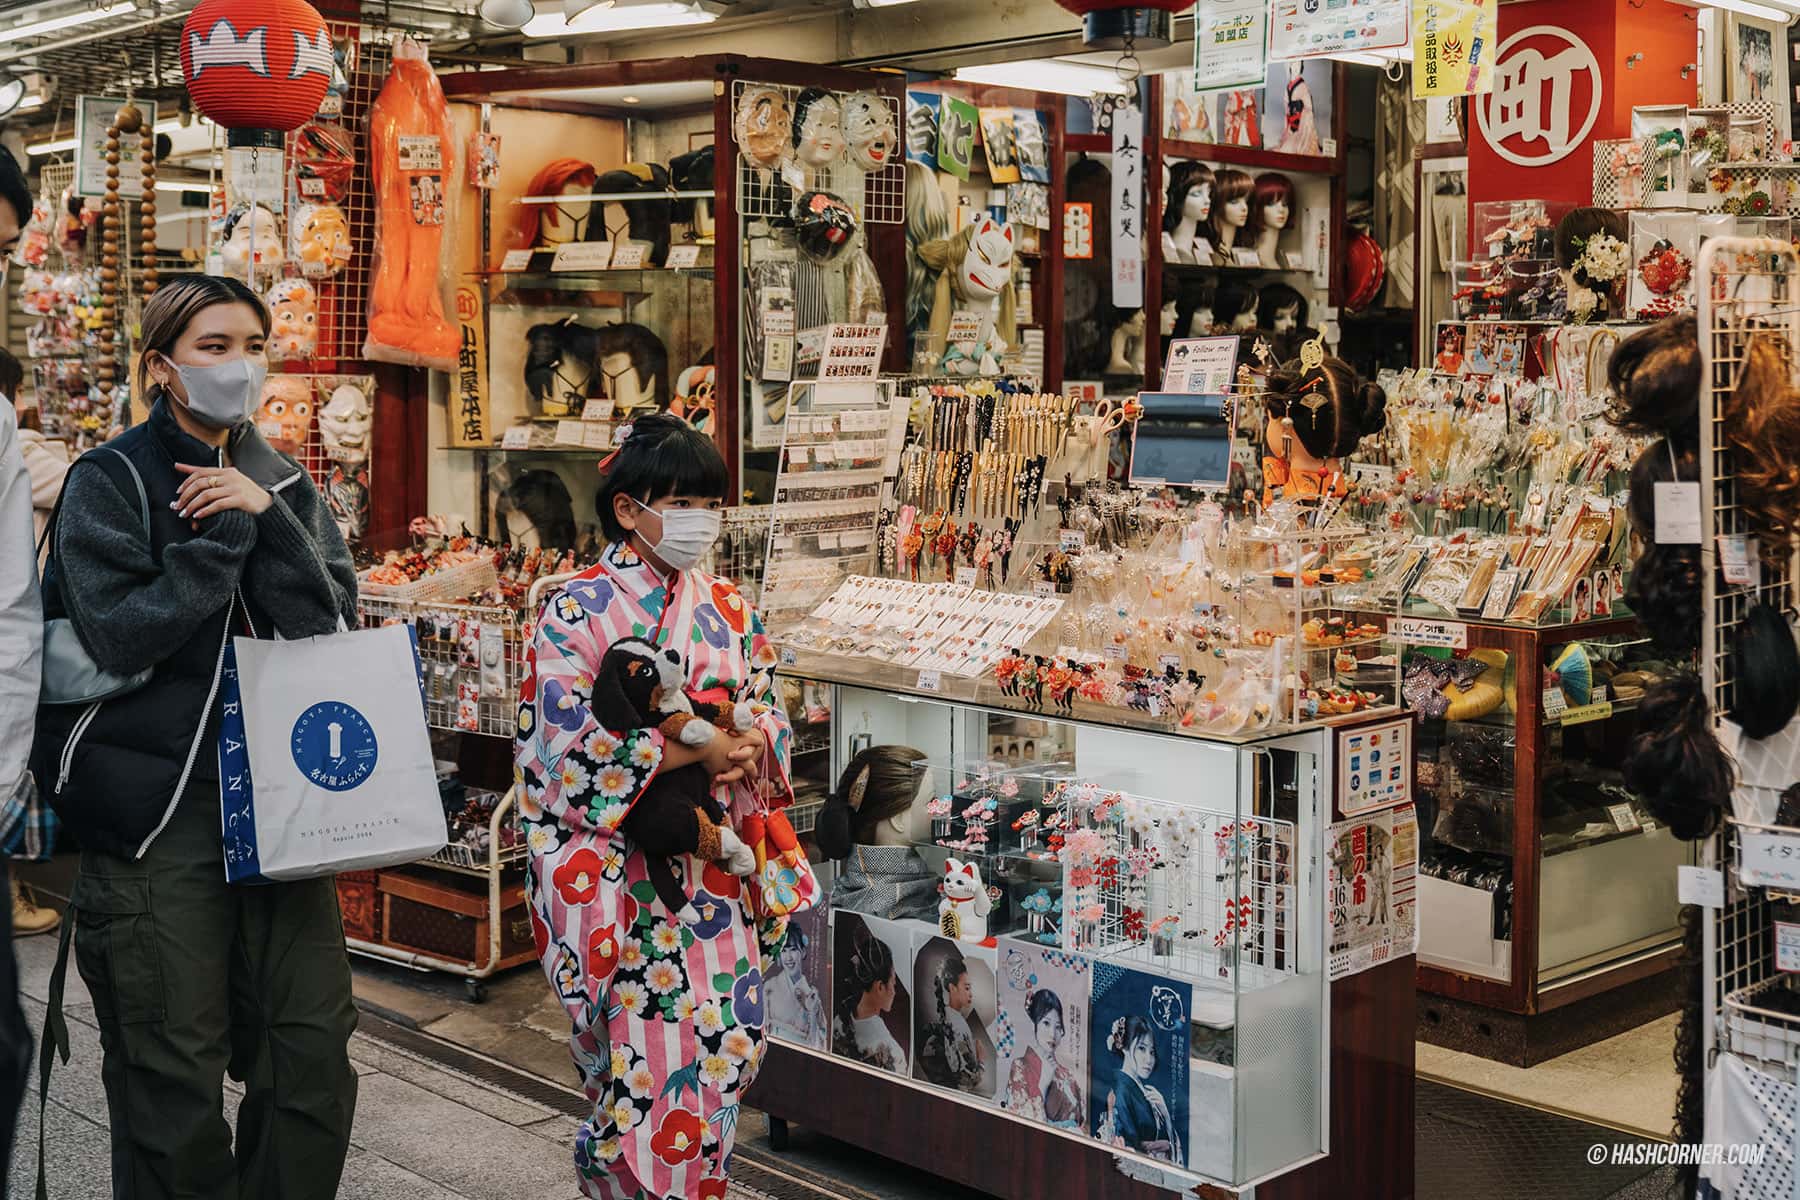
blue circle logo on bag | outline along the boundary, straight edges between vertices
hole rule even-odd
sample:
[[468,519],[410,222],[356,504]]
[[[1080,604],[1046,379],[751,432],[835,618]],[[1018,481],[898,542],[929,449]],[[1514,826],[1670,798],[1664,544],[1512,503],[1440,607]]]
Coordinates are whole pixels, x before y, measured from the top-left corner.
[[354,707],[339,701],[325,701],[313,705],[302,713],[296,721],[290,738],[292,757],[297,768],[311,783],[335,792],[349,791],[362,784],[374,771],[378,755],[377,741],[371,723]]

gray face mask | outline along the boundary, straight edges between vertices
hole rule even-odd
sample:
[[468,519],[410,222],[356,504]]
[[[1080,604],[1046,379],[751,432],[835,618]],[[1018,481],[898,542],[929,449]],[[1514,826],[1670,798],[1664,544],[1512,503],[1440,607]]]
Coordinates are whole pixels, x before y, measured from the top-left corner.
[[214,428],[227,429],[234,427],[248,418],[262,390],[267,374],[266,362],[248,356],[209,366],[173,364],[187,395],[186,406],[197,419]]

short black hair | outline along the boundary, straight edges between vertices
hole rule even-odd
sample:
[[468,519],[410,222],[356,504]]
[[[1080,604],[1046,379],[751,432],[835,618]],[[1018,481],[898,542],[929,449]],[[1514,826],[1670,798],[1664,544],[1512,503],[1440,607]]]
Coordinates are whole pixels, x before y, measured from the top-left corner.
[[712,439],[680,418],[663,412],[638,417],[630,424],[631,431],[603,473],[596,497],[597,518],[610,541],[625,541],[627,534],[614,513],[614,498],[623,493],[646,505],[677,495],[727,499],[731,482],[727,465]]
[[0,396],[15,402],[19,399],[19,391],[22,386],[24,377],[24,368],[20,361],[7,349],[0,347]]
[[11,153],[5,147],[0,147],[0,199],[10,204],[15,211],[16,220],[22,230],[31,218],[33,207],[32,195],[21,167]]

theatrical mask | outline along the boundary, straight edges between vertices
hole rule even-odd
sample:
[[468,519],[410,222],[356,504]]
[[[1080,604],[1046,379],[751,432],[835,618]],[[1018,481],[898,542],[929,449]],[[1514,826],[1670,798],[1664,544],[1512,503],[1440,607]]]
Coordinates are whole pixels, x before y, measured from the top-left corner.
[[844,99],[843,126],[852,162],[866,171],[880,171],[892,162],[898,146],[898,135],[891,108],[884,98],[869,92],[857,92]]
[[777,168],[789,152],[792,132],[792,113],[789,101],[784,91],[771,87],[753,87],[745,91],[739,99],[734,125],[734,137],[743,155],[755,165],[767,169]]
[[321,437],[328,458],[339,462],[359,464],[368,459],[372,421],[372,408],[369,398],[362,388],[352,384],[344,384],[335,388],[319,417]]

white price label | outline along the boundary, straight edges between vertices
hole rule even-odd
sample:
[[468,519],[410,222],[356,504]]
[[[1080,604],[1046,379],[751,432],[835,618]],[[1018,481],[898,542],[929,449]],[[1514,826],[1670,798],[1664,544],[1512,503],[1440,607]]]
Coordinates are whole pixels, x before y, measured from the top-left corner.
[[438,171],[443,169],[443,158],[441,142],[437,135],[400,135],[397,139],[398,168],[402,171]]
[[787,666],[792,666],[797,664],[797,651],[791,647],[783,647],[779,652],[779,660],[782,665]]
[[1560,687],[1552,686],[1544,689],[1542,696],[1542,705],[1544,717],[1549,720],[1558,720],[1567,708],[1566,698]]
[[1699,545],[1702,539],[1699,484],[1691,481],[1653,484],[1655,540],[1659,545]]
[[610,266],[614,269],[642,269],[646,264],[646,247],[640,243],[623,243],[616,246]]
[[1800,924],[1778,921],[1773,923],[1775,943],[1777,969],[1784,972],[1800,972]]
[[555,437],[555,444],[562,446],[571,446],[580,447],[584,445],[585,435],[583,422],[576,420],[560,420],[556,422]]
[[501,444],[503,449],[514,450],[522,450],[530,447],[533,432],[533,428],[529,425],[515,425],[504,431]]
[[976,569],[972,566],[957,567],[955,574],[955,582],[959,585],[973,587],[976,581]]
[[666,260],[666,268],[673,270],[694,268],[698,265],[700,250],[698,245],[689,244],[671,247]]
[[1080,530],[1065,530],[1059,531],[1059,549],[1065,553],[1077,553],[1083,550],[1085,546],[1085,533]]
[[1629,803],[1621,803],[1607,806],[1608,813],[1616,828],[1623,833],[1639,829],[1641,825]]
[[1683,865],[1678,867],[1678,899],[1680,903],[1716,909],[1724,907],[1724,883],[1722,873],[1716,869]]
[[607,269],[612,260],[613,244],[607,241],[563,243],[556,248],[551,265],[551,271],[597,271]]
[[1464,623],[1412,618],[1394,618],[1389,625],[1389,635],[1398,642],[1406,644],[1458,649],[1467,649],[1467,627]]
[[1751,586],[1756,583],[1760,565],[1759,561],[1756,540],[1742,535],[1724,535],[1718,538],[1719,558],[1723,580],[1726,584],[1734,586]]
[[585,401],[581,418],[584,422],[605,421],[612,419],[615,407],[613,399],[603,397],[589,398]]
[[1044,598],[1053,598],[1056,594],[1054,583],[1047,581],[1035,581],[1032,586],[1032,594],[1037,597]]
[[1740,833],[1740,877],[1744,883],[1759,886],[1772,886],[1788,890],[1800,890],[1800,832],[1773,829],[1759,830],[1744,829]]
[[532,249],[515,249],[507,251],[503,257],[500,269],[506,272],[512,272],[528,270],[531,264],[533,253]]
[[1255,249],[1235,248],[1233,254],[1235,265],[1241,268],[1256,268],[1261,266],[1260,256]]
[[918,690],[926,692],[937,693],[941,691],[942,682],[940,670],[920,670],[916,685]]

